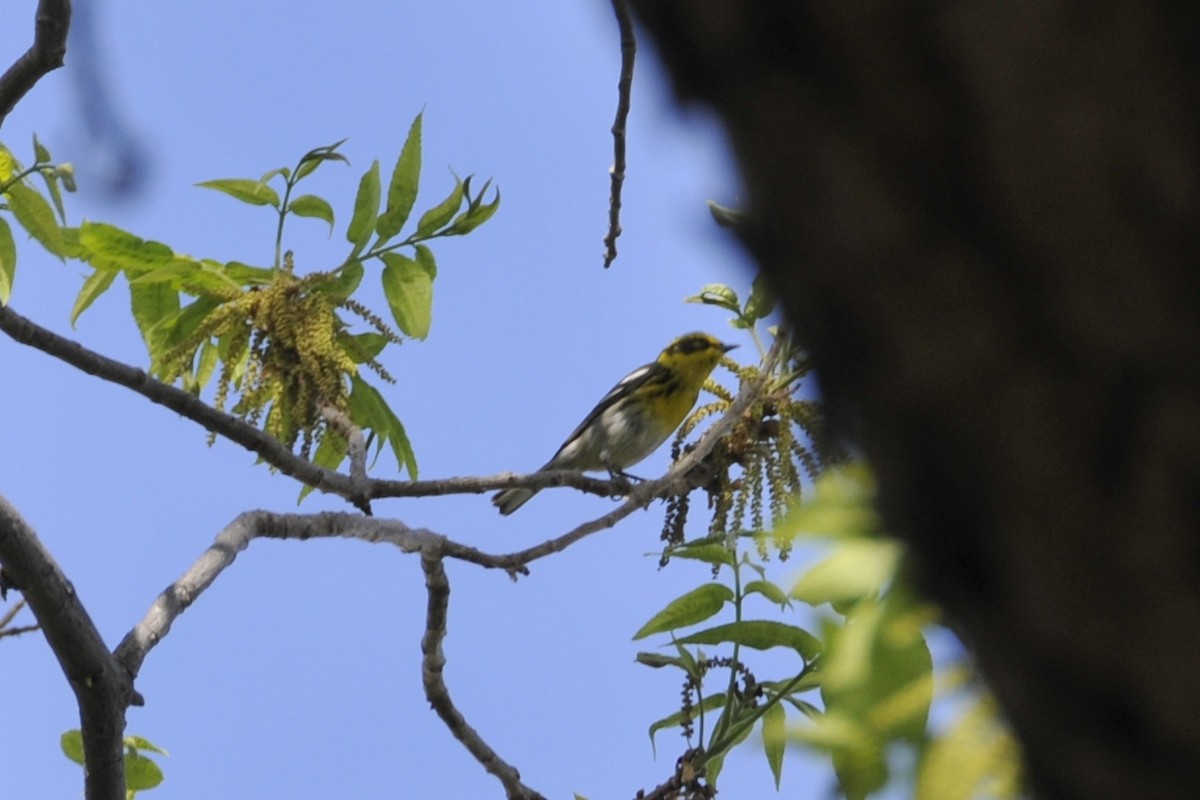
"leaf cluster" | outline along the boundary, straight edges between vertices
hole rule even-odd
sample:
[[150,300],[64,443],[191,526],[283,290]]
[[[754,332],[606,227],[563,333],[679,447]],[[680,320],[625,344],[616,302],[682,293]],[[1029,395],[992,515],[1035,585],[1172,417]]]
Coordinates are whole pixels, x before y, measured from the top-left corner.
[[[762,732],[764,752],[778,787],[782,774],[787,708],[806,716],[817,710],[803,695],[813,691],[822,649],[821,640],[800,626],[776,620],[748,618],[748,600],[757,594],[781,611],[791,606],[786,590],[767,579],[765,571],[750,554],[729,548],[721,537],[696,540],[671,548],[672,557],[697,561],[710,565],[718,576],[728,576],[730,581],[705,583],[670,602],[639,629],[634,640],[665,632],[671,635],[670,653],[639,652],[637,661],[653,668],[673,667],[684,672],[681,708],[650,725],[651,741],[662,729],[679,728],[688,743],[692,768],[708,787],[714,787],[729,750],[745,741],[757,726]],[[744,656],[745,649],[764,651],[778,648],[794,653],[800,659],[797,669],[773,680],[760,680],[751,670]],[[707,622],[726,610],[732,612],[733,620],[684,633],[684,629]],[[706,648],[722,648],[730,655],[713,656]],[[710,722],[713,712],[720,713]]]
[[[50,153],[35,135],[33,139],[34,164],[25,169],[8,148],[0,143],[0,211],[7,211],[24,230],[47,250],[60,258],[65,255],[68,238],[61,230],[59,219],[65,224],[65,214],[62,197],[62,191],[74,192],[75,187],[73,166],[68,163],[54,164]],[[0,215],[0,305],[7,305],[12,293],[16,270],[17,252],[11,225]],[[28,179],[35,175],[40,176],[49,200],[30,184]]]
[[[788,732],[788,740],[830,755],[843,796],[855,800],[881,792],[889,785],[895,761],[889,754],[898,747],[910,750],[916,765],[915,796],[918,800],[968,800],[973,797],[1014,798],[1021,796],[1020,759],[1013,737],[999,718],[992,698],[974,687],[963,693],[967,710],[940,733],[932,729],[929,717],[935,699],[950,704],[953,692],[935,688],[936,673],[926,634],[937,620],[936,611],[912,592],[902,545],[882,535],[880,522],[873,508],[873,482],[863,467],[832,471],[816,483],[814,500],[798,507],[769,535],[824,543],[824,555],[795,581],[787,597],[815,608],[830,608],[822,623],[823,654],[817,676],[822,710]],[[973,674],[966,665],[950,669],[951,674]]]
[[[415,117],[385,190],[377,161],[361,176],[345,237],[351,248],[340,265],[298,273],[294,254],[284,249],[285,224],[292,218],[314,218],[336,227],[334,205],[319,195],[297,191],[300,183],[326,163],[350,163],[339,150],[345,140],[307,151],[294,166],[271,169],[258,178],[224,178],[199,184],[250,205],[275,211],[275,258],[270,267],[192,257],[108,224],[91,222],[67,227],[58,184],[71,189],[69,165],[52,166],[49,153],[35,140],[36,166],[23,171],[7,150],[0,147],[0,179],[5,209],[36,240],[56,257],[77,259],[92,268],[71,310],[71,324],[122,276],[128,283],[133,314],[149,353],[153,375],[199,394],[216,378],[213,405],[263,429],[323,467],[334,469],[348,456],[348,440],[330,425],[331,414],[344,414],[356,427],[369,432],[378,449],[389,443],[400,467],[416,478],[416,460],[405,429],[380,392],[362,376],[363,365],[383,381],[396,382],[379,360],[386,347],[408,338],[424,339],[430,331],[437,264],[429,242],[441,237],[466,235],[491,218],[499,207],[499,191],[486,201],[490,181],[474,192],[470,178],[457,178],[449,194],[420,215],[414,228],[402,239],[420,188],[422,116]],[[356,298],[369,266],[379,265],[379,277],[395,329]],[[16,265],[9,223],[0,216],[0,303],[8,300]],[[52,206],[26,179],[36,172],[45,179]],[[368,330],[353,331],[355,321]]]
[[[801,396],[801,381],[812,371],[806,355],[783,330],[773,326],[767,332],[781,343],[784,356],[771,366],[743,366],[727,357],[720,364],[742,382],[765,380],[765,386],[759,397],[735,423],[733,429],[704,460],[702,486],[708,495],[711,513],[708,534],[734,536],[747,530],[762,531],[780,521],[801,496],[806,480],[812,482],[828,466],[839,462],[845,455],[826,429],[820,403]],[[766,352],[756,326],[773,312],[775,302],[761,280],[756,280],[744,305],[730,286],[709,284],[686,301],[718,306],[734,313],[731,324],[752,333],[761,354]],[[677,460],[691,448],[687,441],[706,418],[723,415],[734,402],[734,393],[710,378],[703,388],[716,399],[694,409],[678,430],[672,443],[672,459]],[[670,498],[661,538],[670,546],[684,541],[691,494],[682,494]],[[786,546],[779,551],[784,558],[787,554]]]
[[[803,350],[787,340],[784,358],[764,376],[758,368],[726,364],[743,381],[766,380],[761,402],[751,406],[704,463],[699,482],[709,493],[707,532],[700,539],[684,540],[689,494],[669,498],[661,564],[677,559],[709,564],[713,578],[666,605],[635,634],[635,639],[666,633],[672,637],[667,652],[642,652],[637,659],[650,667],[680,669],[684,674],[680,708],[650,725],[651,739],[664,728],[678,729],[688,742],[684,757],[696,781],[687,796],[706,797],[714,788],[726,755],[758,728],[769,768],[779,786],[786,747],[801,746],[830,757],[843,795],[854,800],[877,793],[890,783],[894,748],[904,747],[915,753],[917,797],[926,800],[987,796],[1009,798],[1020,796],[1020,769],[1015,744],[986,696],[971,697],[971,707],[944,734],[931,733],[928,716],[934,697],[934,663],[925,635],[937,616],[907,585],[902,547],[882,535],[869,476],[860,468],[828,470],[845,457],[826,435],[819,403],[798,398],[799,382],[810,369]],[[827,553],[786,589],[768,579],[764,563],[772,551],[786,556],[798,542],[831,542]],[[734,324],[752,329],[770,310],[770,303],[753,297],[742,305],[729,287],[707,286],[695,300],[735,311]],[[792,650],[801,658],[797,670],[760,678],[749,650]],[[694,411],[673,445],[676,459],[686,452],[685,442],[705,416],[721,413],[733,403],[732,392],[713,385],[716,401]],[[783,611],[805,607],[816,621],[815,629],[778,619],[749,617],[749,601],[755,594]],[[712,623],[723,612],[733,621]],[[812,499],[800,502],[802,488]]]

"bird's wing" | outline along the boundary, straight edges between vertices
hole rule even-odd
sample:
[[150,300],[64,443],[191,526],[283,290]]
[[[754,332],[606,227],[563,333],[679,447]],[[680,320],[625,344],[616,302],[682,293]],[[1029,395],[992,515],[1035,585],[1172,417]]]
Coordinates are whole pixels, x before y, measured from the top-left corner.
[[623,378],[603,397],[585,418],[566,439],[552,458],[551,462],[590,425],[602,414],[619,400],[634,390],[643,385],[665,370],[663,366],[656,362],[652,362],[635,369]]

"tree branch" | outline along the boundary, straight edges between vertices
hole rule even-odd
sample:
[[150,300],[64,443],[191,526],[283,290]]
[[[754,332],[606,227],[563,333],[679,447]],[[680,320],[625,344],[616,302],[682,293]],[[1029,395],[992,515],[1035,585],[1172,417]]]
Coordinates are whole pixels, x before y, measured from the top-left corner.
[[452,702],[443,675],[446,659],[441,645],[446,636],[450,587],[442,558],[436,554],[422,553],[421,563],[425,573],[428,596],[426,627],[421,643],[422,655],[422,675],[426,696],[433,708],[452,733],[488,772],[496,776],[504,787],[508,798],[515,800],[544,800],[543,796],[521,783],[518,771],[499,757],[468,723]]
[[631,103],[631,90],[636,52],[636,38],[628,0],[611,0],[620,32],[621,68],[618,86],[618,106],[611,131],[614,142],[614,164],[610,171],[611,178],[609,226],[604,242],[606,249],[604,267],[608,268],[617,256],[616,241],[622,231],[620,223],[621,194],[626,172],[626,125]]
[[125,387],[200,424],[207,429],[241,445],[284,473],[320,490],[346,496],[352,495],[353,487],[349,478],[319,467],[297,456],[275,439],[257,428],[211,407],[192,394],[154,379],[142,370],[104,356],[38,325],[8,307],[0,307],[0,330],[19,343],[30,346],[69,364],[86,373]]
[[[188,570],[157,598],[143,619],[124,638],[114,652],[115,659],[132,678],[137,675],[149,651],[168,634],[174,622],[256,537],[305,540],[310,538],[339,536],[358,539],[371,543],[391,543],[407,553],[421,552],[429,593],[429,608],[426,631],[422,643],[424,684],[431,703],[453,733],[488,771],[500,778],[510,798],[540,798],[538,794],[521,784],[516,770],[499,758],[468,724],[452,703],[441,675],[445,660],[440,647],[444,637],[449,588],[442,561],[450,557],[487,568],[504,569],[513,575],[527,572],[527,563],[565,549],[588,535],[610,527],[636,510],[646,507],[653,499],[688,489],[691,473],[759,396],[782,349],[783,337],[778,337],[764,361],[758,380],[744,385],[728,411],[710,427],[701,440],[662,477],[636,486],[622,506],[563,535],[517,553],[492,555],[424,529],[413,529],[398,521],[331,512],[306,515],[251,511],[238,516]],[[556,480],[572,473],[553,473],[527,476],[530,483],[546,485],[547,476]]]
[[[214,542],[186,573],[160,595],[141,622],[128,633],[115,651],[116,659],[135,678],[147,653],[168,633],[173,622],[256,537],[294,539],[349,537],[372,543],[391,543],[407,553],[421,552],[443,558],[454,558],[486,568],[503,569],[513,575],[526,573],[530,562],[561,551],[589,535],[608,528],[659,497],[685,490],[692,472],[760,395],[782,350],[783,336],[778,338],[764,360],[759,379],[744,386],[726,413],[710,427],[694,448],[660,478],[637,485],[621,506],[560,536],[524,550],[506,554],[490,554],[425,529],[413,529],[398,520],[366,518],[351,514],[330,512],[307,515],[252,511],[240,515],[218,535]],[[538,484],[536,473],[528,477],[531,484]],[[551,478],[573,473],[547,473]]]
[[329,426],[346,440],[350,465],[349,469],[350,479],[356,488],[357,499],[352,501],[366,516],[371,516],[372,512],[369,501],[361,498],[365,496],[368,479],[366,464],[367,454],[365,440],[361,430],[344,412],[330,404],[326,404],[321,407],[321,412]]
[[62,66],[66,50],[66,41],[70,25],[71,11],[71,0],[40,0],[35,15],[35,32],[33,44],[0,78],[0,127],[15,106],[44,75]]
[[85,794],[88,800],[125,800],[125,783],[123,757],[124,711],[135,699],[130,677],[112,657],[73,587],[34,532],[11,504],[0,496],[0,562],[8,579],[22,594],[36,618],[77,699],[85,752]]
[[250,511],[240,515],[220,532],[213,543],[182,576],[161,593],[143,618],[123,639],[114,652],[115,658],[131,676],[136,677],[149,651],[169,633],[173,623],[216,579],[256,537],[305,540],[310,538],[339,537],[355,538],[371,543],[389,542],[406,552],[439,548],[444,538],[428,531],[412,529],[398,521],[369,518],[347,513],[325,512],[311,515],[275,514],[264,511]]
[[377,519],[344,513],[323,513],[311,515],[273,514],[262,510],[241,514],[221,532],[195,563],[157,598],[143,619],[126,635],[114,652],[114,660],[131,676],[136,676],[149,652],[169,633],[174,621],[198,598],[256,537],[303,540],[316,537],[343,536],[374,543],[390,543],[407,553],[420,552],[429,592],[429,606],[426,631],[423,637],[423,682],[432,706],[454,734],[487,770],[499,778],[511,799],[540,800],[541,796],[521,783],[516,769],[502,760],[472,729],[452,703],[441,672],[446,661],[440,645],[445,636],[449,586],[442,564],[445,557],[461,557],[484,566],[500,566],[501,557],[490,557],[424,529],[412,529],[398,521]]
[[218,411],[188,392],[152,378],[142,370],[102,355],[36,324],[8,307],[0,306],[0,330],[17,342],[37,349],[89,374],[125,387],[244,447],[284,474],[320,491],[340,496],[361,508],[372,499],[479,493],[514,487],[540,489],[558,486],[570,486],[584,492],[605,496],[621,495],[620,487],[611,481],[594,478],[575,471],[551,471],[520,475],[504,473],[495,476],[452,478],[424,481],[358,480],[318,466],[296,455],[277,440],[259,429],[228,414]]
[[[685,490],[692,472],[760,395],[775,362],[781,355],[783,337],[779,337],[765,358],[758,380],[744,385],[726,413],[710,427],[694,448],[660,478],[637,485],[621,506],[562,535],[525,550],[496,556],[425,529],[412,529],[400,521],[333,512],[304,515],[252,511],[240,515],[218,535],[214,542],[187,572],[161,594],[141,622],[126,635],[114,653],[119,663],[135,678],[148,652],[168,633],[173,622],[256,537],[303,540],[328,537],[354,538],[371,543],[390,543],[409,553],[420,552],[432,557],[452,558],[487,568],[506,570],[513,575],[526,573],[528,563],[563,550],[591,534],[614,526],[617,522],[660,497]],[[510,485],[552,486],[569,484],[565,479],[578,473],[554,472],[524,476],[525,484],[518,483],[517,476],[500,476]],[[454,479],[459,482],[477,481],[481,484],[496,479]]]

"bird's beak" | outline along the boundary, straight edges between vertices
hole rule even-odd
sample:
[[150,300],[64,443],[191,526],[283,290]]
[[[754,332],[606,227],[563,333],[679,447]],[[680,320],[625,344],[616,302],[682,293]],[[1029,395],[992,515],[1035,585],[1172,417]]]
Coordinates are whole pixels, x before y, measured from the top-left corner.
[[722,344],[721,348],[724,352],[728,352],[736,348],[740,345],[734,344]]

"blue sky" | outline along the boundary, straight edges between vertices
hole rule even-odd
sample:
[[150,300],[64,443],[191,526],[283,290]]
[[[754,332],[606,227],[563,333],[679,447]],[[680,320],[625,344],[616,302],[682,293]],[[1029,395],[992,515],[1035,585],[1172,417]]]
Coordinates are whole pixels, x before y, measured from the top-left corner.
[[[726,325],[723,311],[680,302],[708,281],[749,288],[747,260],[707,216],[705,199],[735,204],[740,191],[718,129],[704,113],[677,111],[648,49],[642,52],[635,84],[620,256],[612,270],[601,269],[619,52],[610,6],[601,0],[567,2],[259,4],[214,0],[203,4],[105,2],[96,7],[108,78],[120,115],[142,146],[148,170],[140,195],[121,202],[96,189],[95,151],[84,147],[71,75],[64,69],[45,79],[6,121],[0,139],[27,161],[34,130],[58,159],[76,161],[82,192],[67,199],[70,218],[108,221],[196,256],[269,265],[273,246],[273,216],[192,185],[216,177],[253,177],[344,136],[352,168],[325,166],[307,187],[332,200],[340,218],[333,238],[319,221],[297,221],[287,237],[300,270],[333,267],[344,255],[343,232],[359,175],[377,158],[389,171],[415,113],[425,111],[422,208],[442,199],[456,173],[492,177],[503,193],[501,212],[474,235],[438,244],[433,327],[427,342],[407,342],[385,361],[400,383],[384,391],[409,430],[424,478],[537,468],[611,384],[683,331],[701,329],[749,345]],[[168,748],[167,780],[154,798],[497,797],[501,788],[451,737],[422,698],[418,661],[425,597],[418,561],[390,549],[353,542],[256,542],[185,615],[147,661],[137,684],[148,704],[129,713],[129,730]],[[704,568],[657,568],[657,508],[543,562],[521,581],[453,563],[447,677],[455,702],[486,739],[547,797],[626,797],[665,780],[682,746],[672,734],[660,736],[657,762],[645,733],[650,722],[676,708],[678,676],[636,666],[632,633],[663,604],[705,578]],[[23,512],[71,578],[108,643],[114,644],[231,519],[246,509],[294,510],[298,486],[226,441],[209,448],[199,427],[141,399],[4,339],[0,345],[6,390],[0,393],[0,491]],[[11,798],[77,797],[81,772],[57,752],[58,735],[78,723],[72,695],[40,636],[0,643],[0,773]],[[544,493],[511,518],[499,518],[484,496],[383,502],[375,510],[495,552],[543,541],[611,507],[609,501],[558,491]],[[85,269],[62,264],[22,241],[13,308],[62,333]],[[119,285],[83,316],[73,336],[105,354],[144,366],[145,354]],[[730,757],[724,781],[738,797],[764,796],[774,791],[761,751],[748,747]],[[790,757],[783,790],[789,796],[827,796],[830,775],[814,762]],[[34,3],[9,8],[0,36],[0,58],[6,65],[29,44]],[[313,495],[300,510],[342,509],[340,502]],[[657,474],[667,465],[664,451],[640,466],[638,474]],[[381,458],[374,474],[391,477],[395,465]]]

